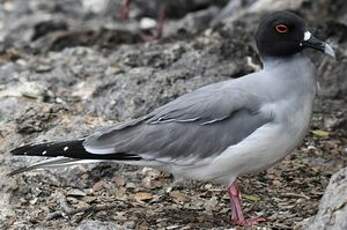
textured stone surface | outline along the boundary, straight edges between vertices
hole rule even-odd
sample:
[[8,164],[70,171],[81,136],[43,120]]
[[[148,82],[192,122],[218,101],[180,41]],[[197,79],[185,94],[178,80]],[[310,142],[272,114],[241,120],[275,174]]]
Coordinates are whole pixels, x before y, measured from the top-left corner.
[[333,175],[327,188],[322,198],[319,206],[319,210],[316,216],[309,219],[303,227],[303,229],[314,230],[318,230],[322,229],[329,230],[343,230],[347,229],[347,167],[339,171]]
[[125,228],[124,228],[111,222],[92,221],[91,221],[87,221],[82,223],[75,229],[78,230],[97,230],[95,229],[102,230],[114,230],[127,229]]

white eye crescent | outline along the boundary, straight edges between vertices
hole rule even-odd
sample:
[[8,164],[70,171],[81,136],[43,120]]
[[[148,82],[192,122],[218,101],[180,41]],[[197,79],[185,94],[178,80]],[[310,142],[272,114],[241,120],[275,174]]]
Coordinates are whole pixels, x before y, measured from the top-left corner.
[[307,31],[304,33],[304,41],[308,41],[311,37],[311,35],[312,37],[311,32]]

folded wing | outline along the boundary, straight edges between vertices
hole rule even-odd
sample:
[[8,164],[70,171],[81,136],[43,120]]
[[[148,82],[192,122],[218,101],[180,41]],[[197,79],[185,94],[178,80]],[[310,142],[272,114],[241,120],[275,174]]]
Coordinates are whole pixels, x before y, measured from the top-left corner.
[[96,155],[124,153],[132,155],[140,156],[142,160],[159,162],[163,164],[193,164],[198,161],[220,153],[230,146],[238,143],[259,128],[268,122],[272,119],[259,111],[261,104],[257,97],[235,87],[229,86],[230,82],[221,82],[204,87],[183,96],[155,110],[146,116],[136,120],[131,121],[120,126],[111,127],[95,134],[87,138],[83,144],[87,151]]

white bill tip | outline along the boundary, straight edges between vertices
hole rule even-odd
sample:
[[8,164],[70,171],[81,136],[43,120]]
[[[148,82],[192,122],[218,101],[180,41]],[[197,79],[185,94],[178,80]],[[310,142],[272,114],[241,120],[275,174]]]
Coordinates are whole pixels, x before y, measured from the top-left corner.
[[325,44],[324,49],[324,53],[325,53],[334,58],[335,58],[335,52],[332,47],[328,44]]

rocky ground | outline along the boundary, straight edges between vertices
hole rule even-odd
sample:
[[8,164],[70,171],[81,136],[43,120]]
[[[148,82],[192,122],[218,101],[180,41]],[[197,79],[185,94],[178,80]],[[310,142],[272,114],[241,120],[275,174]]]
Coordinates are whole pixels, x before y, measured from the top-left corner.
[[191,0],[180,6],[180,1],[173,5],[166,21],[162,39],[150,41],[146,38],[160,5],[154,4],[150,10],[142,6],[140,1],[134,1],[128,23],[118,19],[120,0],[59,0],[54,1],[38,0],[2,0],[0,7],[0,195],[0,229],[221,229],[230,228],[229,219],[228,198],[224,187],[216,185],[191,181],[177,181],[171,175],[152,169],[110,164],[83,165],[75,167],[27,173],[10,178],[5,175],[11,170],[38,160],[34,158],[13,157],[8,154],[9,150],[23,143],[46,140],[58,140],[80,137],[92,132],[96,128],[143,115],[178,96],[207,84],[240,76],[258,70],[261,66],[254,47],[253,34],[261,16],[267,11],[291,8],[306,18],[314,34],[333,43],[338,57],[335,61],[316,52],[308,52],[318,69],[320,85],[319,96],[316,102],[311,129],[302,146],[275,167],[259,174],[238,179],[244,195],[245,212],[250,216],[261,215],[269,220],[259,225],[258,229],[346,229],[347,202],[346,198],[347,156],[347,52],[347,3],[343,0],[316,0],[277,1],[273,0],[241,1],[230,8],[231,16],[220,10],[226,1]]

